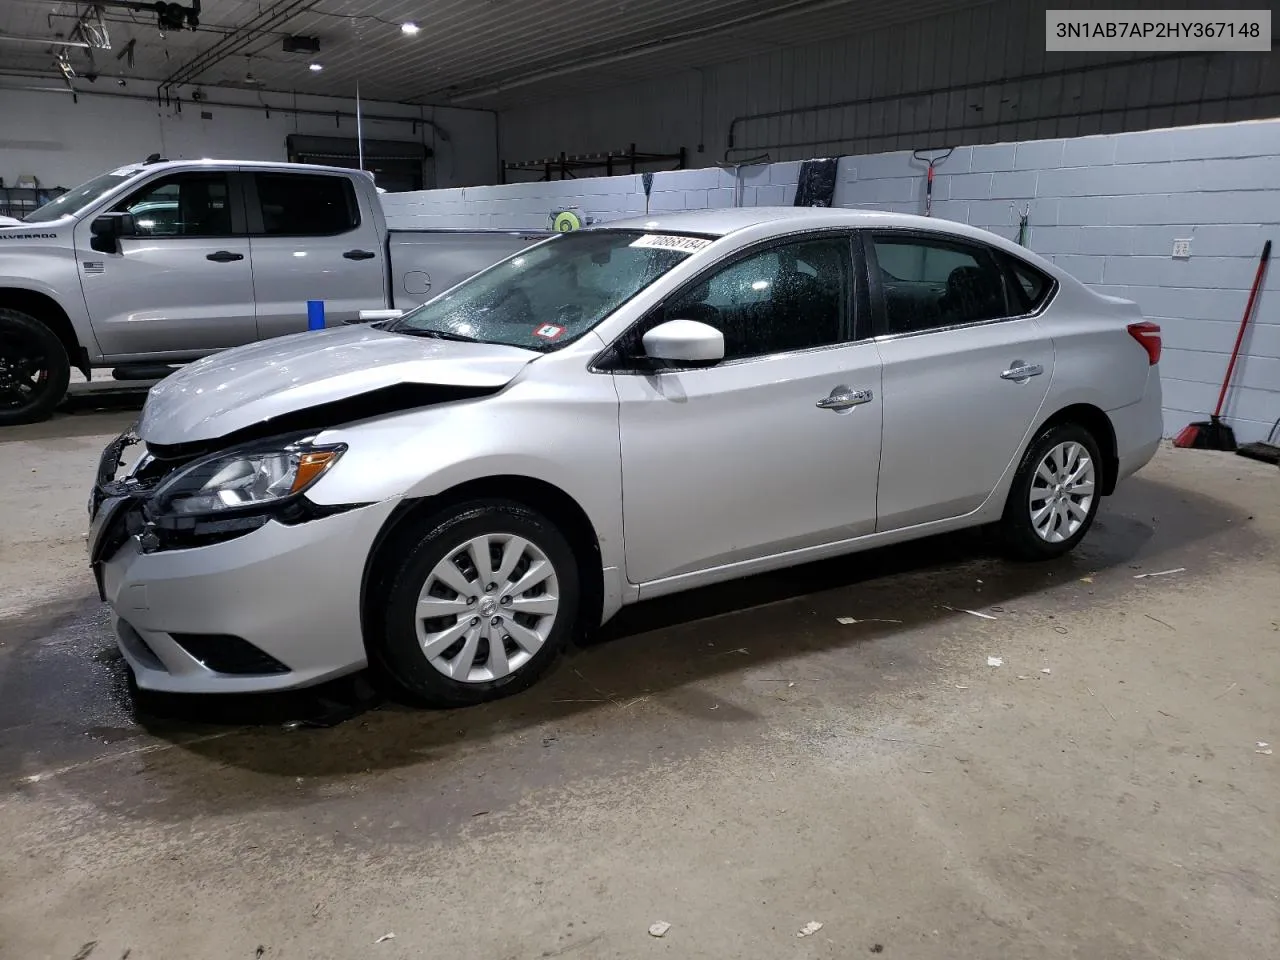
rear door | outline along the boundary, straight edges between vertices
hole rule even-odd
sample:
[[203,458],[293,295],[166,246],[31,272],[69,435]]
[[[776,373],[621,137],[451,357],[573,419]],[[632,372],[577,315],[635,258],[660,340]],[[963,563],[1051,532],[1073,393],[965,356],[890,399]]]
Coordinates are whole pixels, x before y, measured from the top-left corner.
[[885,531],[963,515],[981,506],[1020,449],[1048,391],[1054,365],[1053,341],[1042,331],[1024,291],[1016,288],[1000,254],[983,245],[924,231],[877,231],[868,233],[865,244],[879,350],[883,363],[883,447],[881,456],[877,530]]
[[376,223],[362,212],[351,178],[337,173],[304,173],[243,168],[253,267],[253,285],[257,308],[257,334],[263,339],[307,330],[307,300],[324,300],[327,327],[358,319],[359,310],[382,308],[386,303],[385,254]]
[[90,216],[76,226],[75,241],[83,293],[95,334],[105,355],[113,357],[161,354],[191,356],[252,341],[257,336],[249,241],[238,181],[234,172],[203,169],[161,175],[143,184],[109,209],[133,214],[137,236],[120,239],[118,252],[104,253],[91,249]]

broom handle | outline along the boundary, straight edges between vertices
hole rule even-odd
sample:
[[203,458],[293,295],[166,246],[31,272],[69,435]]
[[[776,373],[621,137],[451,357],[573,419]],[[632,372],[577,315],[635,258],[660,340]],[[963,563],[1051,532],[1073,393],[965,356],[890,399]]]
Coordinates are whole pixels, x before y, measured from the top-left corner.
[[1215,420],[1219,418],[1232,376],[1242,342],[1260,287],[1262,278],[1270,256],[1271,248],[1271,241],[1267,240],[1264,245],[1253,284],[1237,336],[1213,416]]

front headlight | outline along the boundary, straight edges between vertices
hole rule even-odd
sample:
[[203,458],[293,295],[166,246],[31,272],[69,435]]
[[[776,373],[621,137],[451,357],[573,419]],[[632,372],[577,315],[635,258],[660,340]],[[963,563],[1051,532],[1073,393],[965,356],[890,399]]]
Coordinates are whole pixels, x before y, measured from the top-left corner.
[[169,478],[156,490],[153,498],[154,512],[159,515],[192,517],[252,510],[288,500],[310,488],[340,457],[345,449],[344,445],[319,446],[304,440],[225,453],[196,462]]

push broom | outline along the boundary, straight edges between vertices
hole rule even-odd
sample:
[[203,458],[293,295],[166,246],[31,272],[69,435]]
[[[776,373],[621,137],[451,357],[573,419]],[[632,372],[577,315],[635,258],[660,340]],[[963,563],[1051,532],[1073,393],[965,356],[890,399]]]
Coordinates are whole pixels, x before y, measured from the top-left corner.
[[1233,429],[1220,421],[1220,417],[1239,352],[1257,297],[1270,256],[1272,242],[1268,239],[1264,245],[1254,280],[1237,335],[1215,409],[1209,421],[1191,422],[1174,438],[1174,447],[1229,451],[1235,451],[1237,447]]

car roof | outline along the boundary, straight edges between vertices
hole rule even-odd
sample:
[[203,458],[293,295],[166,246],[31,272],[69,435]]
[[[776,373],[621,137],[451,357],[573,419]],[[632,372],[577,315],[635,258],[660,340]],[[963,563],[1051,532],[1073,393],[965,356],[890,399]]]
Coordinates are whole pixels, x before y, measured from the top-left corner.
[[672,232],[724,236],[759,225],[773,223],[782,231],[829,228],[845,226],[850,228],[887,226],[936,230],[964,235],[979,233],[974,228],[955,222],[908,214],[856,209],[803,207],[738,207],[654,214],[598,224],[596,228],[663,230]]
[[205,166],[275,170],[315,173],[335,173],[372,177],[369,173],[357,169],[334,166],[283,162],[234,160],[214,158],[163,160],[147,164],[137,164],[137,172],[175,170],[197,168]]
[[995,247],[1032,264],[1061,280],[1069,276],[1044,258],[1006,238],[985,229],[950,220],[894,212],[858,209],[791,207],[741,207],[655,214],[597,224],[587,229],[626,229],[650,232],[661,231],[723,237],[761,226],[766,234],[785,234],[797,231],[836,228],[890,228],[924,230]]

